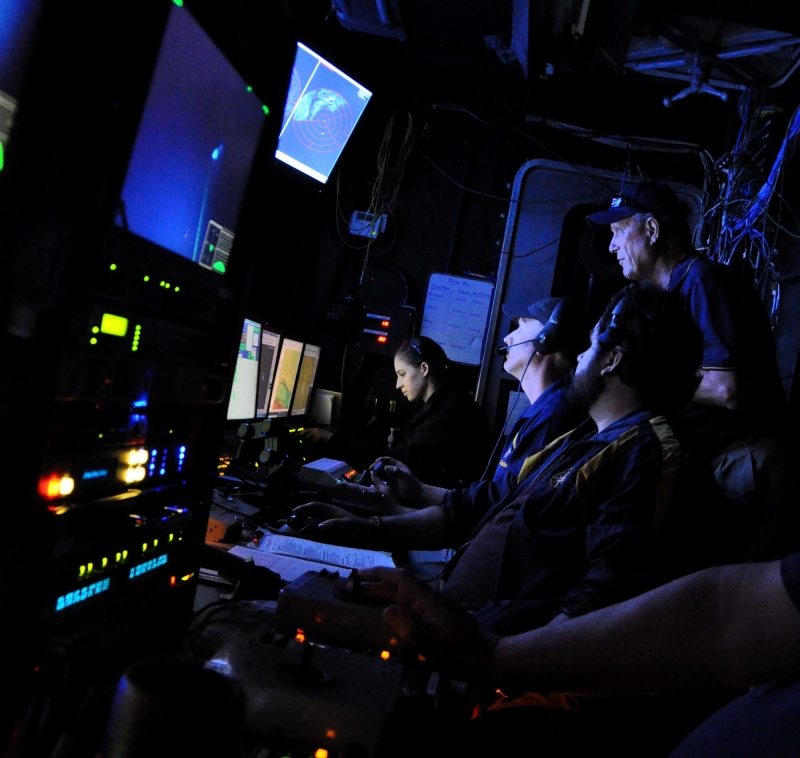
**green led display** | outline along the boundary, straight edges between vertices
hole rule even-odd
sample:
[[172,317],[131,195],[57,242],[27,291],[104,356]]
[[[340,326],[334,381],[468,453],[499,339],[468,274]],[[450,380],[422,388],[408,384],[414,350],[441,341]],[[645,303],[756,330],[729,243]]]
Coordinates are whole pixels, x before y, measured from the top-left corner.
[[108,313],[104,313],[101,321],[100,332],[114,336],[124,337],[127,333],[129,320],[123,317]]
[[183,7],[184,3],[184,0],[173,0],[173,2],[176,6],[181,7]]
[[179,285],[174,288],[174,292],[178,292],[180,289]]
[[247,92],[252,92],[253,90],[252,86],[247,86]]
[[210,244],[209,247],[209,251],[212,252],[215,250],[215,246],[212,244]]
[[113,263],[112,263],[110,266],[110,270],[114,271],[115,269],[116,271],[117,265]]
[[148,275],[146,275],[143,277],[143,281],[145,282],[149,282],[150,278]]

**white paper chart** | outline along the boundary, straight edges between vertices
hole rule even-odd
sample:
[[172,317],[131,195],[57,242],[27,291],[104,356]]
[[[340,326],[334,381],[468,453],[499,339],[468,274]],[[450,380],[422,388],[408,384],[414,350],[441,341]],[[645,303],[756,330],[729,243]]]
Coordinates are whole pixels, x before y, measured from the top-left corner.
[[444,274],[431,273],[429,279],[420,335],[429,337],[441,345],[451,361],[472,365],[480,365],[483,345],[491,305],[494,283],[484,280]]

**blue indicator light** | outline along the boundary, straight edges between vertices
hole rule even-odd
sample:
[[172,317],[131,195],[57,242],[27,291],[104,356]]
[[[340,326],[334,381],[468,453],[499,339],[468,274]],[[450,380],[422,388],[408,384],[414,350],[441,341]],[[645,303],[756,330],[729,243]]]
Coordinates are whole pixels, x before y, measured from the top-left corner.
[[181,453],[185,453],[186,449],[186,447],[185,446],[181,446],[179,449],[180,454]]
[[161,468],[159,472],[159,474],[163,476],[165,473],[165,468]]
[[152,450],[151,451],[151,456],[153,457],[157,455],[157,451],[158,450],[154,449]]
[[135,401],[132,406],[138,408],[147,407],[148,403],[147,399],[145,398],[146,399],[142,399]]
[[134,578],[150,571],[156,568],[166,564],[168,560],[168,556],[165,554],[163,555],[131,568],[129,574],[129,578]]
[[185,453],[180,453],[179,455],[179,459],[182,460],[185,458]]
[[85,480],[101,478],[109,477],[109,471],[105,469],[99,470],[91,470],[83,472],[81,479]]
[[105,579],[83,587],[67,594],[59,597],[56,602],[56,611],[60,611],[67,607],[74,605],[107,590],[110,585],[110,579]]

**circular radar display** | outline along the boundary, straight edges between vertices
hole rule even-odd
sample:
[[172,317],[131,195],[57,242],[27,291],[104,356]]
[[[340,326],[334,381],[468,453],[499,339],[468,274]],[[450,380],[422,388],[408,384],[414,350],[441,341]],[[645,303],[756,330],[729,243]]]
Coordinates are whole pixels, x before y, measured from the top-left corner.
[[332,152],[342,148],[353,129],[354,119],[350,105],[341,94],[333,90],[322,88],[306,92],[300,100],[294,112],[293,123],[296,135],[305,147],[315,152]]
[[283,118],[283,124],[285,125],[291,114],[300,96],[302,89],[302,84],[300,75],[296,67],[293,67]]

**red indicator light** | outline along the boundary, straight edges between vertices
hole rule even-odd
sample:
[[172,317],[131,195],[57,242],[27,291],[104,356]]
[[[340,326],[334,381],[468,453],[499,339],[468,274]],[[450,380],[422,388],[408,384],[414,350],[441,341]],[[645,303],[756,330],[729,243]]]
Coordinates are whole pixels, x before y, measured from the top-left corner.
[[377,337],[377,342],[381,344],[382,344],[386,343],[388,338],[386,336],[382,335]]
[[381,326],[384,327],[389,327],[391,322],[388,320],[384,320],[381,322]]
[[38,491],[41,496],[52,499],[61,496],[61,476],[52,475],[48,477],[43,477],[39,480]]
[[170,579],[170,586],[175,586],[176,584],[177,579],[176,576],[171,576]]

